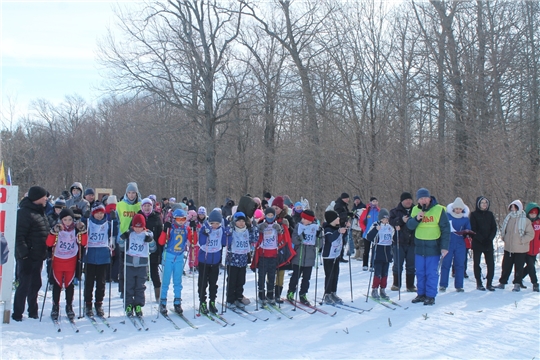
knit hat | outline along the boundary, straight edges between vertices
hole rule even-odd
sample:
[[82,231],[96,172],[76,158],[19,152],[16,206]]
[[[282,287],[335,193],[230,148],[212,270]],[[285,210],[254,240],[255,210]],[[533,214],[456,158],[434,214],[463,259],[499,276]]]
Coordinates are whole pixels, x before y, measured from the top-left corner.
[[173,214],[173,218],[182,217],[187,217],[186,212],[182,209],[178,209],[174,210]]
[[208,217],[208,222],[211,223],[221,223],[223,219],[223,217],[220,211],[215,209],[216,210],[212,210]]
[[151,199],[149,198],[144,198],[141,202],[141,207],[146,204],[149,204],[153,206],[153,203]]
[[342,199],[350,198],[349,194],[348,194],[345,192],[343,192],[340,197]]
[[281,209],[283,209],[284,205],[284,200],[282,196],[279,196],[275,198],[272,203],[272,206],[275,206]]
[[235,222],[239,220],[243,220],[246,221],[246,215],[242,212],[236,212],[234,215],[234,220]]
[[107,199],[107,204],[117,204],[117,199],[116,195],[110,195]]
[[197,217],[197,212],[193,210],[189,210],[187,215],[187,219],[185,220],[190,221],[192,221],[196,219]]
[[91,195],[95,195],[94,189],[91,188],[87,188],[84,193],[84,196]]
[[28,194],[27,196],[30,201],[36,201],[46,196],[47,196],[47,192],[43,187],[37,186],[33,186],[28,190]]
[[308,209],[306,210],[304,210],[300,215],[302,219],[305,219],[311,222],[313,222],[315,219],[315,215],[313,211]]
[[59,208],[65,208],[66,206],[66,201],[63,199],[58,198],[58,200],[57,198],[54,204],[54,207]]
[[430,197],[430,191],[425,188],[421,188],[417,191],[416,196],[417,200],[423,197]]
[[389,211],[387,209],[383,208],[381,209],[380,210],[378,216],[378,221],[380,221],[385,218],[389,219]]
[[200,214],[206,215],[207,212],[205,207],[204,206],[200,206],[198,209],[197,213]]
[[265,192],[263,197],[266,198],[270,199],[272,196],[270,192]]
[[101,202],[97,201],[93,204],[91,212],[92,216],[93,215],[98,212],[104,212],[105,214],[105,207]]
[[275,209],[274,211],[273,207],[269,207],[265,209],[264,214],[264,215],[273,214],[275,217]]
[[328,210],[330,211],[326,211],[324,214],[325,221],[329,224],[330,224],[339,217],[338,213],[337,212],[333,210]]
[[255,219],[259,219],[264,217],[264,214],[262,210],[260,209],[256,209],[254,213],[254,217]]
[[294,205],[295,208],[300,207],[302,207],[303,210],[303,204],[300,202],[296,202]]
[[378,200],[376,197],[370,197],[370,201],[369,199],[370,202]]
[[126,193],[133,191],[138,193],[139,192],[137,183],[135,182],[129,182],[127,185],[126,189]]
[[146,226],[146,222],[144,216],[141,214],[136,214],[133,218],[132,223],[132,227],[140,227],[145,228]]
[[357,195],[356,194],[353,198],[353,200],[361,200],[361,198]]
[[293,206],[293,202],[292,201],[288,195],[284,195],[283,198],[284,196],[284,204],[288,206],[289,207]]
[[413,199],[411,194],[408,192],[403,192],[400,197],[400,202],[405,201],[403,200],[411,199],[411,200]]
[[74,212],[70,209],[66,208],[63,208],[59,215],[59,219],[63,219],[64,217],[71,216],[73,220],[75,217]]
[[463,201],[460,197],[457,197],[454,201],[452,205],[452,206],[454,209],[457,208],[464,210],[465,209],[465,205]]
[[157,196],[153,194],[152,194],[147,197],[155,202],[157,201]]
[[176,198],[174,197],[170,197],[169,200],[170,203],[175,203],[176,202]]
[[261,205],[261,199],[259,197],[255,197],[254,196],[253,201],[259,205]]

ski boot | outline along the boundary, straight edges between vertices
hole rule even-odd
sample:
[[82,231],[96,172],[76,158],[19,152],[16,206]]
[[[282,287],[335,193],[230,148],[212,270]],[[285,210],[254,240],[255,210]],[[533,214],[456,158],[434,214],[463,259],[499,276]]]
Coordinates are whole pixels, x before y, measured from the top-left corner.
[[213,314],[217,314],[218,312],[217,307],[216,309],[215,302],[213,301],[211,301],[208,308],[209,312]]
[[174,311],[178,314],[182,314],[183,312],[183,310],[181,306],[181,299],[179,298],[175,298],[174,301],[173,305],[174,307]]
[[446,292],[446,287],[442,286],[439,287],[439,292],[443,293]]
[[311,306],[311,304],[308,299],[306,294],[301,294],[300,297],[300,302],[305,305],[310,306]]
[[133,305],[129,304],[125,309],[126,314],[128,317],[132,317],[133,315]]
[[85,315],[88,317],[93,317],[94,315],[92,307],[92,303],[86,303],[85,306]]
[[414,303],[418,303],[423,302],[426,300],[426,296],[424,295],[418,295],[410,302]]
[[244,304],[241,300],[236,300],[238,301],[235,301],[234,305],[238,308],[243,310],[245,309],[245,305]]
[[66,309],[66,314],[70,321],[74,319],[75,317],[75,312],[73,311],[73,307],[70,303],[69,305],[66,305],[65,311]]
[[51,316],[52,320],[58,320],[59,316],[59,305],[53,305],[52,307]]
[[235,303],[227,302],[226,306],[228,309],[235,310],[237,307]]
[[208,315],[208,308],[206,302],[200,302],[199,311],[201,313],[206,315],[207,313]]
[[168,311],[167,310],[167,299],[161,299],[160,301],[158,310],[161,314],[166,315],[167,315]]
[[143,316],[142,307],[141,305],[136,305],[135,308],[135,314],[137,317],[141,317]]
[[380,298],[378,291],[378,290],[379,289],[375,288],[373,289],[372,290],[371,297],[375,299],[379,300]]
[[331,294],[325,294],[323,298],[324,303],[327,304],[331,305],[335,304],[335,301],[333,299]]
[[287,299],[291,301],[293,301],[295,296],[295,293],[291,291],[288,291],[287,295]]
[[533,292],[540,292],[539,288],[539,284],[537,283],[538,284],[533,284]]
[[389,300],[390,299],[388,295],[386,294],[386,290],[383,288],[381,288],[380,291],[380,297],[385,300]]
[[104,313],[103,306],[101,302],[96,302],[95,305],[96,315],[99,317],[104,317]]
[[331,293],[332,299],[333,299],[335,303],[342,304],[343,302],[343,300],[339,297],[337,296],[335,292],[333,292]]
[[424,305],[428,305],[430,306],[435,304],[435,298],[431,297],[426,297],[424,303]]

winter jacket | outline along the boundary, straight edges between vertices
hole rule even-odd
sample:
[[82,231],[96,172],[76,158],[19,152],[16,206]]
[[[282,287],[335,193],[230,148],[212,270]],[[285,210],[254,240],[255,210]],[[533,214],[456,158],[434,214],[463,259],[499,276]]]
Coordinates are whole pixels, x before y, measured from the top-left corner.
[[470,222],[468,217],[470,212],[469,208],[466,206],[460,214],[453,213],[453,203],[447,206],[447,213],[448,219],[450,223],[450,239],[453,243],[460,242],[464,242],[464,236],[456,234],[456,232],[464,230],[471,230]]
[[339,233],[339,227],[335,227],[327,223],[323,223],[324,240],[323,245],[322,255],[323,259],[335,259],[340,256],[343,244],[343,234]]
[[[264,239],[264,230],[271,227],[275,223],[269,224],[263,218],[258,226],[259,238],[255,246],[255,250],[254,257],[251,264],[251,269],[256,269],[258,265],[258,262],[261,257],[268,258],[278,258],[278,267],[281,267],[290,263],[291,260],[296,253],[292,247],[292,243],[288,226],[285,224],[281,224],[282,232],[276,232],[277,239],[276,240],[276,248],[272,249],[265,249],[262,247]],[[288,256],[279,256],[279,252],[282,254],[288,254]]]
[[123,234],[128,231],[133,217],[140,211],[141,205],[137,198],[133,204],[130,203],[126,200],[122,200],[118,202],[116,210],[118,214],[118,220],[120,223],[120,233]]
[[[86,229],[84,232],[80,232],[78,229],[74,229],[70,231],[62,231],[58,234],[50,233],[47,238],[46,242],[49,247],[54,247],[52,265],[53,269],[57,271],[75,272],[75,267],[77,263],[77,258],[79,254],[80,249],[82,252],[81,246],[87,246],[87,238]],[[75,247],[73,256],[66,258],[59,255],[59,249],[57,245],[58,238],[62,234],[70,234],[75,237],[76,242],[71,245]],[[65,246],[63,250],[66,250]]]
[[382,240],[382,235],[380,235],[380,230],[377,230],[377,226],[385,226],[378,222],[374,222],[371,227],[366,234],[366,239],[372,242],[376,241],[376,245],[373,246],[374,252],[375,253],[373,261],[382,262],[392,262],[392,240],[395,239],[395,229],[390,225],[386,225],[390,228],[389,234],[387,231],[388,238]]
[[[445,208],[437,203],[436,197],[431,196],[431,201],[424,213],[424,217],[420,223],[416,218],[416,215],[422,210],[420,205],[415,206],[411,212],[411,216],[407,223],[407,227],[411,230],[415,230],[415,254],[423,256],[440,256],[442,249],[449,250],[450,232],[450,225]],[[427,229],[437,217],[439,218],[437,225],[440,236],[427,239],[419,238],[420,234]]]
[[[84,258],[85,263],[98,265],[109,264],[110,262],[111,251],[108,245],[111,234],[111,222],[107,221],[107,217],[105,217],[99,221],[92,216],[84,222],[87,228],[87,232],[91,242],[94,236],[99,236],[99,234],[94,234],[95,228],[99,233],[101,226],[106,235],[106,245],[97,247],[93,247],[87,246]],[[112,226],[112,235],[113,239],[116,239],[118,232],[118,227],[117,222],[114,222]]]
[[[157,241],[160,237],[163,231],[163,225],[160,214],[154,211],[153,211],[147,216],[140,210],[137,214],[142,214],[145,218],[146,224],[146,228],[152,231],[155,240]],[[163,247],[157,243],[157,248],[155,252],[151,253],[150,258],[152,263],[161,263],[161,255],[163,251]],[[131,227],[131,221],[130,224]]]
[[[513,201],[508,208],[512,205],[516,205],[518,208],[517,217],[509,216],[507,222],[506,227],[504,227],[504,222],[501,236],[504,242],[504,250],[510,253],[527,253],[529,249],[529,243],[533,240],[535,233],[530,220],[527,217],[521,218],[520,214],[525,214],[520,201]],[[523,231],[523,235],[520,234],[519,228],[521,219],[525,221]]]
[[296,254],[291,261],[292,264],[301,266],[302,267],[312,267],[315,265],[317,248],[320,246],[319,241],[319,237],[321,230],[316,222],[306,226],[300,223],[295,226],[293,231],[292,240],[296,253]]
[[486,199],[482,196],[479,196],[476,200],[476,209],[470,215],[470,220],[471,230],[476,233],[472,237],[472,247],[473,251],[493,251],[493,241],[497,233],[497,224],[493,213],[489,209],[490,202],[488,200],[488,206],[486,210],[480,210],[480,204],[481,200]]
[[50,229],[51,228],[58,223],[59,223],[59,214],[55,214],[57,213],[53,211],[53,213],[52,213],[47,216],[49,225]]
[[389,222],[394,228],[399,225],[400,229],[398,232],[396,229],[396,236],[400,235],[398,241],[401,246],[414,246],[414,231],[412,231],[407,227],[405,222],[403,222],[403,217],[406,216],[410,217],[414,205],[410,208],[405,208],[400,201],[400,203],[396,207],[390,210],[389,217]]
[[20,260],[28,257],[35,261],[41,261],[45,259],[47,254],[47,249],[46,240],[50,230],[48,220],[45,214],[45,208],[41,205],[35,204],[26,197],[20,202],[17,214],[16,236],[15,245],[15,259]]
[[[199,249],[198,259],[199,263],[211,265],[217,264],[221,262],[222,250],[227,244],[228,229],[221,225],[218,229],[214,229],[206,222],[201,228],[199,232],[199,238],[198,236],[200,251]],[[208,241],[210,236],[211,237],[215,235],[211,233],[218,233],[218,244],[210,244]],[[208,246],[214,246],[209,252],[207,249]],[[218,249],[217,252],[213,250]],[[209,232],[207,235],[207,230]]]
[[380,209],[377,205],[377,207],[372,207],[371,202],[362,213],[359,220],[359,224],[361,228],[364,233],[370,229],[373,223],[378,221],[378,216]]
[[[227,266],[242,267],[246,267],[248,260],[248,254],[252,246],[257,242],[258,238],[258,227],[246,227],[244,231],[237,228],[231,229],[231,236],[228,237],[226,260],[225,263]],[[248,245],[247,249],[242,248],[238,250],[233,250],[233,242],[237,241],[241,241],[245,235],[248,241]]]
[[335,201],[334,210],[338,213],[340,220],[340,225],[341,227],[345,227],[347,221],[350,214],[348,207],[348,204],[343,201],[343,199],[339,198]]
[[[72,196],[66,202],[66,208],[71,209],[75,206],[74,213],[83,216],[90,208],[89,202],[83,197],[84,189],[80,182],[74,182],[70,188],[70,192]],[[81,190],[80,196],[74,197],[71,192],[75,188]]]
[[535,232],[535,235],[533,239],[529,244],[529,250],[527,254],[532,256],[536,256],[540,251],[540,208],[538,204],[534,203],[527,204],[525,212],[526,212],[527,216],[533,208],[537,208],[539,211],[539,216],[533,219],[529,218],[531,220],[533,228]]

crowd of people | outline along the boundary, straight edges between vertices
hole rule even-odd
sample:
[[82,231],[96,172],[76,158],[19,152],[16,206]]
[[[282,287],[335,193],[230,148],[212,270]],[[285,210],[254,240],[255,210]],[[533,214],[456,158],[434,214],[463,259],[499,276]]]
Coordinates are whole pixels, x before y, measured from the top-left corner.
[[[371,197],[366,206],[357,195],[350,205],[350,194],[342,193],[326,210],[319,220],[305,199],[294,202],[286,195],[274,197],[267,191],[261,199],[247,194],[237,201],[227,198],[223,206],[209,211],[185,196],[180,203],[173,197],[158,199],[156,195],[141,196],[136,182],[128,183],[123,196],[106,195],[97,200],[93,188],[84,189],[80,182],[76,182],[52,203],[47,191],[39,186],[31,187],[20,202],[17,219],[15,251],[18,284],[14,299],[12,319],[21,322],[26,304],[29,318],[38,318],[38,291],[42,287],[41,272],[45,259],[47,264],[48,281],[52,286],[52,320],[59,318],[61,290],[65,291],[65,310],[68,318],[74,319],[73,301],[75,283],[84,275],[84,311],[87,316],[104,316],[105,283],[117,282],[127,316],[142,316],[145,301],[146,281],[151,280],[160,313],[167,314],[169,288],[172,282],[174,312],[182,313],[182,279],[186,272],[198,277],[198,308],[201,313],[217,313],[218,278],[221,267],[227,271],[226,304],[227,308],[243,308],[251,302],[244,294],[247,269],[256,272],[257,300],[263,306],[288,301],[311,305],[308,295],[312,271],[321,256],[325,275],[323,301],[328,304],[341,303],[337,288],[341,263],[355,259],[362,262],[362,271],[372,271],[371,298],[384,300],[390,298],[387,291],[389,271],[392,262],[392,291],[401,291],[403,267],[405,267],[405,290],[418,294],[411,302],[434,306],[437,293],[448,291],[451,271],[456,292],[463,292],[468,252],[472,250],[474,275],[479,291],[504,289],[513,270],[514,274],[512,291],[520,291],[524,286],[523,280],[528,274],[534,291],[539,291],[535,265],[540,246],[540,207],[532,201],[524,209],[520,200],[514,200],[508,207],[508,214],[499,229],[487,197],[477,197],[474,212],[458,197],[445,207],[425,188],[419,188],[414,198],[410,192],[402,192],[398,205],[391,209],[380,208],[376,197]],[[498,233],[505,243],[499,283],[494,285],[494,240]],[[480,262],[483,254],[486,265],[485,287]],[[287,287],[284,274],[287,270],[291,275]]]

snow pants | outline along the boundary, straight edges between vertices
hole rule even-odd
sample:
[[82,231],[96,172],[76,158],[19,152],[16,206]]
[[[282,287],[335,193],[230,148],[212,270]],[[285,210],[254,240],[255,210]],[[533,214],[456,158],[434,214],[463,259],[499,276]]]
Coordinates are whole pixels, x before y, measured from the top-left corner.
[[512,271],[512,267],[514,267],[514,277],[513,284],[521,284],[523,275],[523,270],[527,254],[525,253],[511,253],[505,250],[502,262],[502,269],[501,276],[498,282],[502,284],[507,284],[510,275]]
[[167,295],[171,279],[172,277],[173,283],[174,299],[181,299],[181,292],[183,288],[182,283],[182,279],[184,264],[184,254],[175,254],[164,252],[162,259],[163,271],[163,277],[161,287],[160,299],[167,299]]
[[242,300],[243,298],[244,285],[246,281],[246,267],[228,266],[228,272],[227,295],[227,303],[233,303],[238,300]]
[[452,237],[450,241],[447,255],[443,258],[442,262],[441,271],[440,281],[439,285],[446,288],[448,287],[450,270],[452,266],[452,261],[455,270],[455,274],[454,283],[455,288],[463,288],[464,278],[464,266],[466,259],[466,251],[465,242],[461,239],[456,239]]
[[480,262],[482,254],[484,254],[484,258],[487,268],[486,281],[486,285],[491,285],[494,277],[494,254],[493,250],[487,251],[477,250],[473,250],[473,265],[474,275],[478,286],[482,284],[482,280]]
[[95,295],[95,303],[102,303],[104,298],[105,293],[106,275],[109,264],[86,264],[84,289],[84,303],[91,303],[94,286],[94,283],[96,288]]
[[215,301],[217,296],[219,271],[220,264],[206,264],[199,262],[198,267],[199,274],[198,275],[198,289],[199,299],[201,303],[206,301],[206,288],[209,287],[209,297],[210,301]]
[[439,278],[437,271],[438,271],[438,265],[440,258],[439,256],[424,256],[416,254],[415,256],[415,260],[417,283],[417,295],[423,295],[429,297],[435,298],[437,294],[437,286]]
[[307,293],[309,289],[312,270],[313,267],[309,266],[305,266],[301,267],[296,264],[292,264],[293,272],[289,283],[288,292],[295,292],[299,281],[299,277],[302,276],[302,280],[299,292],[301,296],[302,295]]
[[277,266],[277,257],[270,258],[264,257],[260,257],[258,261],[258,288],[259,294],[264,294],[265,290],[265,282],[266,284],[267,296],[273,296],[274,291],[276,274]]
[[530,280],[532,284],[538,284],[538,279],[537,277],[535,263],[536,265],[536,255],[531,255],[527,254],[526,256],[525,263],[526,265],[523,271],[523,275],[522,279],[528,275],[530,276]]
[[136,306],[136,305],[145,306],[145,292],[146,288],[145,283],[148,278],[147,270],[147,266],[134,267],[127,265],[126,268],[125,280],[126,282],[126,288],[125,290],[126,302],[125,306],[131,305]]
[[340,262],[338,257],[334,259],[323,259],[323,263],[325,275],[325,294],[328,294],[337,292],[337,286],[339,275],[339,268]]

